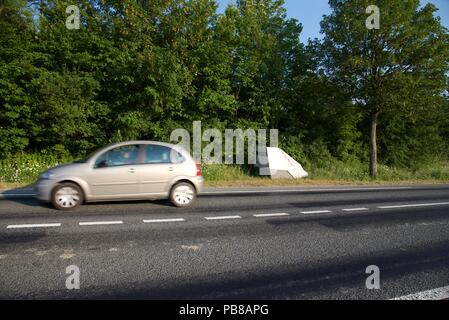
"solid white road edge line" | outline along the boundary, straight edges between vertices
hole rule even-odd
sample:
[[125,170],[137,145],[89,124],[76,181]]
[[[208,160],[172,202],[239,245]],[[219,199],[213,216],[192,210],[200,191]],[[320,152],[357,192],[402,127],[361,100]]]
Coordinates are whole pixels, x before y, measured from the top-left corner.
[[289,214],[287,213],[275,213],[271,214],[258,214],[252,215],[257,218],[270,217],[274,217],[289,216]]
[[35,194],[23,194],[25,193],[19,194],[21,193],[17,194],[7,194],[1,193],[0,195],[3,196],[7,197],[14,196],[26,196],[30,197],[34,196],[33,197],[37,195]]
[[386,209],[405,208],[417,207],[436,206],[440,206],[449,205],[449,202],[444,202],[446,203],[436,203],[418,204],[399,205],[387,206],[382,206],[376,207],[379,209]]
[[300,192],[315,192],[338,191],[381,191],[386,190],[384,191],[397,190],[407,190],[414,189],[411,187],[394,187],[388,188],[351,188],[329,189],[295,189],[287,190],[289,189],[283,190],[243,190],[237,191],[239,190],[231,191],[216,191],[202,192],[201,195],[209,195],[232,194],[243,194],[254,193],[258,194],[269,193],[277,193]]
[[28,228],[39,228],[56,227],[60,227],[61,225],[61,223],[51,223],[49,224],[29,224],[13,225],[9,225],[8,224],[7,229],[11,229]]
[[123,224],[123,221],[97,221],[95,222],[80,222],[79,225],[82,226],[90,226],[107,225],[114,225]]
[[186,220],[181,218],[179,219],[161,219],[147,220],[143,220],[144,223],[161,223],[178,222],[185,222]]
[[332,213],[332,211],[328,210],[320,210],[318,211],[301,211],[301,213],[306,215],[311,214],[329,213]]
[[442,300],[449,299],[449,286],[445,286],[447,287],[444,287],[433,289],[404,296],[391,299],[392,300]]
[[205,217],[205,219],[211,221],[216,220],[220,220],[237,219],[242,219],[242,217],[240,216],[220,216],[216,217]]
[[[233,194],[256,193],[275,193],[298,192],[308,192],[343,191],[353,191],[364,190],[373,191],[380,190],[378,191],[387,190],[385,191],[392,190],[409,190],[414,188],[412,187],[393,187],[377,188],[374,187],[370,188],[358,188],[324,189],[300,189],[294,190],[296,189],[286,190],[259,190],[261,191],[256,190],[226,191],[214,191],[204,192],[201,194],[206,195]],[[18,196],[33,197],[37,194],[34,193],[24,194],[25,193],[19,194],[8,194],[0,193],[0,198],[5,197],[14,197]]]

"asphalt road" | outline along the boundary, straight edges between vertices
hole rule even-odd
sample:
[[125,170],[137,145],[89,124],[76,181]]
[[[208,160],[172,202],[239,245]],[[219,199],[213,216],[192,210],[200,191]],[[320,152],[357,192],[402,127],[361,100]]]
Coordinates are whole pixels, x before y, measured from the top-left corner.
[[[212,191],[199,199],[195,207],[187,210],[174,208],[166,201],[151,201],[90,204],[72,212],[61,212],[31,199],[0,200],[0,298],[13,299],[69,298],[168,299],[390,299],[449,286],[449,186],[439,186],[357,188],[351,187],[299,189],[255,190]],[[378,266],[380,273],[380,290],[369,290],[366,286],[366,268],[372,265]],[[66,267],[76,265],[80,271],[80,290],[66,289]]]

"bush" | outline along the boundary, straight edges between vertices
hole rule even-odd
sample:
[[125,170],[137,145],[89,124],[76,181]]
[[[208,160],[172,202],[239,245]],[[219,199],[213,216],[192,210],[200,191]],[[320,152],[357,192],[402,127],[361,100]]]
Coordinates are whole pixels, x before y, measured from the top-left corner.
[[56,156],[45,152],[37,154],[33,154],[19,153],[12,157],[0,161],[0,182],[17,183],[30,183],[35,181],[41,173],[49,168],[63,163],[70,162],[72,159],[68,156]]
[[248,170],[244,167],[235,165],[215,164],[208,165],[202,164],[202,174],[206,181],[235,181],[248,179],[250,175]]
[[[303,165],[305,170],[309,172],[309,180],[336,180],[356,182],[385,181],[397,182],[402,181],[422,180],[435,181],[449,180],[449,162],[444,160],[436,160],[423,164],[417,168],[396,167],[379,164],[379,177],[373,180],[368,173],[368,164],[355,159],[342,161],[331,156],[322,144],[318,143],[302,150],[297,150],[296,154],[287,150],[293,150],[293,146],[284,150],[292,155]],[[73,158],[61,147],[56,155],[48,150],[33,154],[19,153],[12,157],[0,161],[0,182],[9,183],[33,183],[41,173],[51,167],[64,163],[72,162]],[[208,182],[228,182],[253,180],[258,175],[254,175],[255,168],[247,166],[216,164],[202,164],[202,174]],[[267,177],[257,177],[257,179],[267,179]],[[304,156],[307,152],[308,157]]]

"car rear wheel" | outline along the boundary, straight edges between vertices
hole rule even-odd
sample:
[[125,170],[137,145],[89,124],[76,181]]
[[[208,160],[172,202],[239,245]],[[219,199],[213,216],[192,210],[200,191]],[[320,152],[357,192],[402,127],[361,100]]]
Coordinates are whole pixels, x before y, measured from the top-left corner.
[[76,208],[82,204],[84,199],[83,198],[83,193],[79,186],[73,183],[62,183],[55,187],[52,193],[52,203],[55,208],[61,210],[72,210]]
[[189,207],[193,205],[196,199],[196,191],[193,185],[189,183],[186,183],[182,182],[184,183],[179,183],[174,186],[171,191],[170,195],[170,199],[172,203],[176,206],[181,208],[185,208]]

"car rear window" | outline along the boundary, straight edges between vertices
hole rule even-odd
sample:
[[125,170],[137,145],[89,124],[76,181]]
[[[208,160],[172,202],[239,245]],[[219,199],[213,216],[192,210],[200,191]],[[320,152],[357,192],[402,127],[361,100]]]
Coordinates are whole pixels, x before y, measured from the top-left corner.
[[145,150],[145,154],[144,163],[147,164],[163,164],[176,163],[180,163],[184,162],[184,157],[178,152],[168,147],[157,145],[147,145]]

